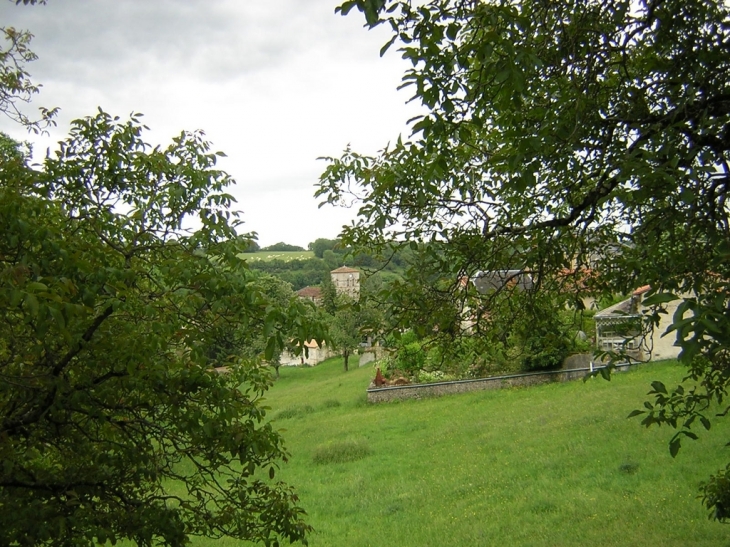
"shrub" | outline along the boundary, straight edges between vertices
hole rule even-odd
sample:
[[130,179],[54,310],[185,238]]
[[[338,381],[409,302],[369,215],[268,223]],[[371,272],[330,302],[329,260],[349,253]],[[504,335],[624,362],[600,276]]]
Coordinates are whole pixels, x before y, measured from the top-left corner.
[[525,354],[522,359],[522,368],[527,371],[559,368],[564,360],[570,354],[570,342],[561,332],[548,332],[547,329],[536,329],[533,335],[523,341],[523,350]]
[[447,377],[444,372],[440,371],[419,371],[416,376],[416,381],[419,383],[434,383],[444,381],[451,379],[451,377]]
[[406,372],[413,373],[423,368],[426,360],[426,353],[419,342],[411,342],[400,347],[397,354],[396,360],[396,364],[398,368]]

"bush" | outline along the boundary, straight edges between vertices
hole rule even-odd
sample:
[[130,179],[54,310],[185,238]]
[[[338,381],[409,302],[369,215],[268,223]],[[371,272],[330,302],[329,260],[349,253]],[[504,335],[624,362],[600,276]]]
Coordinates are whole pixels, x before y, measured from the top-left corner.
[[525,356],[523,360],[523,369],[527,371],[548,370],[560,368],[563,362],[568,356],[569,352],[560,348],[552,347],[547,347],[536,353]]
[[446,376],[444,372],[440,371],[434,371],[430,372],[426,371],[419,371],[416,375],[416,381],[419,383],[433,383],[451,380],[453,378]]
[[408,373],[414,373],[422,369],[426,360],[426,353],[419,342],[412,342],[399,348],[396,358],[396,366],[400,369]]
[[532,335],[523,341],[523,347],[524,355],[522,359],[522,368],[527,371],[542,370],[558,368],[561,366],[565,358],[569,355],[571,347],[570,340],[562,333],[557,329],[544,328],[537,328],[533,331]]

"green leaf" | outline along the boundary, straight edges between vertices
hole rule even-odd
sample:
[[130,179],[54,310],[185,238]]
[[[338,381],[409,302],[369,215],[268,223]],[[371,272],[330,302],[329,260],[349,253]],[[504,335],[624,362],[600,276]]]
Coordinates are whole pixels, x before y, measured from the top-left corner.
[[39,303],[37,299],[34,295],[30,293],[26,293],[24,299],[25,305],[27,309],[31,316],[35,317],[38,315],[39,307]]
[[61,331],[65,330],[66,323],[62,313],[59,309],[56,308],[49,305],[48,310],[51,316],[56,323],[58,327]]
[[512,72],[511,69],[507,68],[502,70],[495,76],[494,80],[496,84],[500,84],[505,82],[506,81],[510,78]]
[[679,297],[671,293],[658,293],[646,298],[641,303],[646,306],[650,306],[662,304],[670,302],[679,299]]
[[380,57],[382,57],[392,45],[395,41],[397,39],[397,35],[394,35],[387,43],[382,46],[379,53]]
[[47,285],[44,284],[39,282],[31,282],[26,285],[26,289],[31,291],[38,292],[46,292],[48,289]]
[[675,436],[670,442],[669,447],[670,450],[670,454],[673,458],[676,457],[681,447],[681,441],[679,437]]
[[267,341],[265,350],[264,355],[265,359],[269,360],[272,359],[277,347],[277,342],[274,337],[270,337]]
[[15,289],[10,289],[10,295],[9,304],[12,308],[16,307],[20,304],[23,299],[24,294],[22,291]]
[[455,23],[452,23],[447,26],[446,33],[447,37],[451,40],[455,39],[460,29],[459,25]]

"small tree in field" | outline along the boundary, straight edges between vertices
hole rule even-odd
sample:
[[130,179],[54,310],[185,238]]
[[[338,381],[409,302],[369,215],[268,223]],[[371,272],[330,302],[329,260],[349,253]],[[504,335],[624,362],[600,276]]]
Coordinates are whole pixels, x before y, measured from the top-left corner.
[[356,351],[360,344],[362,337],[360,329],[362,325],[361,315],[359,311],[355,309],[355,303],[346,297],[339,296],[337,309],[331,318],[329,331],[333,347],[341,353],[344,361],[344,370],[347,372],[349,368],[349,357]]
[[312,303],[301,299],[295,294],[289,283],[269,274],[256,273],[253,282],[266,298],[270,307],[270,321],[267,329],[261,328],[252,330],[247,325],[231,325],[231,335],[237,339],[237,345],[248,358],[255,359],[263,357],[266,363],[275,369],[275,374],[278,379],[282,353],[285,349],[294,355],[303,351],[299,342],[307,331],[302,330],[303,325],[318,333],[323,337],[327,327],[327,323]]

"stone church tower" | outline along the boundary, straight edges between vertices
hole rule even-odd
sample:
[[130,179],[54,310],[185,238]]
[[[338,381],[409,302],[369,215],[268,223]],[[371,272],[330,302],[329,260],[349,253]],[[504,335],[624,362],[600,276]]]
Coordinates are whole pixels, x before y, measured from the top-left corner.
[[360,282],[359,278],[360,274],[359,270],[344,266],[331,271],[331,280],[338,295],[341,294],[345,294],[358,301],[360,290]]

